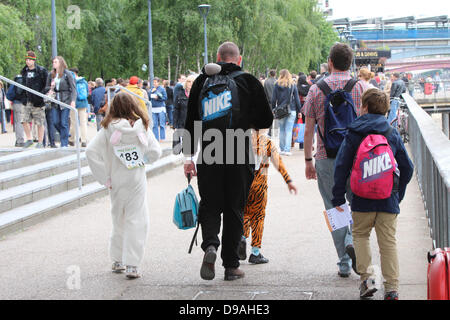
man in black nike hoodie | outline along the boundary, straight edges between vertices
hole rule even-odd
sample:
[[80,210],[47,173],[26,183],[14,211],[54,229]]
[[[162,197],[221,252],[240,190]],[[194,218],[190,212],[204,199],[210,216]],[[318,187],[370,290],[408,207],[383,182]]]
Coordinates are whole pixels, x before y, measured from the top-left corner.
[[[226,132],[231,129],[233,133],[241,128],[245,133],[249,129],[261,129],[270,127],[273,120],[272,112],[262,85],[255,77],[247,73],[242,72],[240,65],[242,61],[238,47],[233,42],[225,42],[219,47],[217,55],[217,64],[211,64],[204,67],[201,75],[194,81],[189,97],[185,130],[183,137],[183,153],[186,158],[184,169],[186,176],[198,176],[198,186],[201,199],[199,207],[199,222],[201,226],[203,242],[201,246],[205,253],[200,273],[202,278],[206,280],[212,280],[215,276],[214,264],[216,259],[216,252],[220,244],[219,235],[221,223],[221,216],[223,212],[222,248],[221,255],[225,272],[225,280],[232,280],[244,277],[244,272],[239,269],[239,261],[238,248],[243,232],[243,212],[253,178],[254,165],[251,146],[250,134],[244,144],[234,143],[232,148],[226,146]],[[221,99],[213,108],[206,111],[201,99],[202,88],[206,80],[215,75],[229,75],[233,78],[237,88],[237,97],[228,95],[231,100]],[[216,160],[212,163],[204,156],[220,138],[208,139],[206,135],[220,133],[223,143],[220,147],[216,148],[213,156]],[[199,140],[201,148],[196,167],[194,160]],[[232,103],[240,105],[237,109],[235,104],[232,108]],[[232,158],[227,157],[233,152]],[[201,132],[195,129],[201,127]]]

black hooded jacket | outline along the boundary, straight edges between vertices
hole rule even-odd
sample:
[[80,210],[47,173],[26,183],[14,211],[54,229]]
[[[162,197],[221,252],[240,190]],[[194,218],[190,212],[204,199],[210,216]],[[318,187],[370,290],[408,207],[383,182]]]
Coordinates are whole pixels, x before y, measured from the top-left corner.
[[[261,129],[268,128],[272,125],[273,119],[273,115],[262,84],[252,74],[244,73],[234,78],[238,90],[240,105],[240,110],[238,119],[233,129],[242,129],[246,131],[251,128],[256,129]],[[191,144],[183,144],[183,155],[190,156],[196,153],[198,140],[194,141],[197,137],[194,136],[194,121],[202,121],[198,100],[202,87],[208,76],[207,76],[204,67],[202,73],[197,77],[192,86],[189,97],[185,127],[186,131],[190,134]],[[238,65],[231,63],[226,63],[218,62],[222,69],[219,74],[229,74],[235,71],[242,71]]]
[[[44,94],[46,93],[46,83],[48,74],[47,70],[43,67],[36,64],[34,70],[29,70],[28,66],[26,66],[22,69],[21,74],[23,78],[24,85],[34,90]],[[34,94],[27,91],[23,93],[26,97],[26,101],[33,104],[36,107],[40,107],[44,106],[44,102],[42,98]],[[27,77],[28,73],[32,74],[32,77]]]

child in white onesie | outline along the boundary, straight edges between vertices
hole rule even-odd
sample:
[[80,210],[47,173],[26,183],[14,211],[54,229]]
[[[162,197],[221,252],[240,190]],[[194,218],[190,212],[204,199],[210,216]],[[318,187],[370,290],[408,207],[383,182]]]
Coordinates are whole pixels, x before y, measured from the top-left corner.
[[110,242],[110,256],[113,262],[112,271],[116,273],[126,272],[126,278],[140,278],[138,267],[143,258],[148,231],[147,182],[145,170],[144,156],[150,162],[156,161],[161,155],[161,148],[149,127],[149,119],[147,114],[142,111],[134,97],[124,92],[119,92],[114,98],[105,118],[101,123],[102,128],[86,148],[86,155],[89,166],[96,180],[109,188],[111,199],[111,210],[113,226]]

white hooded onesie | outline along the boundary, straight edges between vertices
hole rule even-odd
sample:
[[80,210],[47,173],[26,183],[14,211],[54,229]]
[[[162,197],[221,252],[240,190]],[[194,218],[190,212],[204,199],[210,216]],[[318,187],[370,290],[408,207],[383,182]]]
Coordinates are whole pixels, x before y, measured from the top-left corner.
[[138,267],[143,258],[148,232],[147,183],[144,161],[144,155],[150,163],[155,161],[160,157],[162,152],[160,146],[151,130],[146,130],[141,119],[137,120],[132,127],[126,118],[119,121],[112,120],[107,129],[102,128],[88,145],[86,151],[86,157],[93,175],[98,182],[110,188],[112,221],[113,225],[110,243],[110,256],[113,262],[120,262],[126,265]]

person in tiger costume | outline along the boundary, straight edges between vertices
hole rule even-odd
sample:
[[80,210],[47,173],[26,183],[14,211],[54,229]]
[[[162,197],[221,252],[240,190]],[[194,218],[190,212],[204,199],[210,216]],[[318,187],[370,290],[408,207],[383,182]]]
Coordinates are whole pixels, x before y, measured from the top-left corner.
[[268,177],[269,159],[280,173],[287,184],[288,188],[291,193],[297,194],[297,188],[293,183],[285,167],[277,148],[271,139],[266,134],[267,130],[254,130],[252,134],[252,143],[256,160],[254,178],[250,190],[247,202],[244,210],[243,231],[243,235],[239,247],[239,254],[240,260],[246,260],[246,240],[249,236],[251,231],[252,238],[251,243],[252,248],[249,262],[255,264],[267,263],[269,260],[260,253],[263,232],[265,215],[265,210],[267,202],[268,181]]

